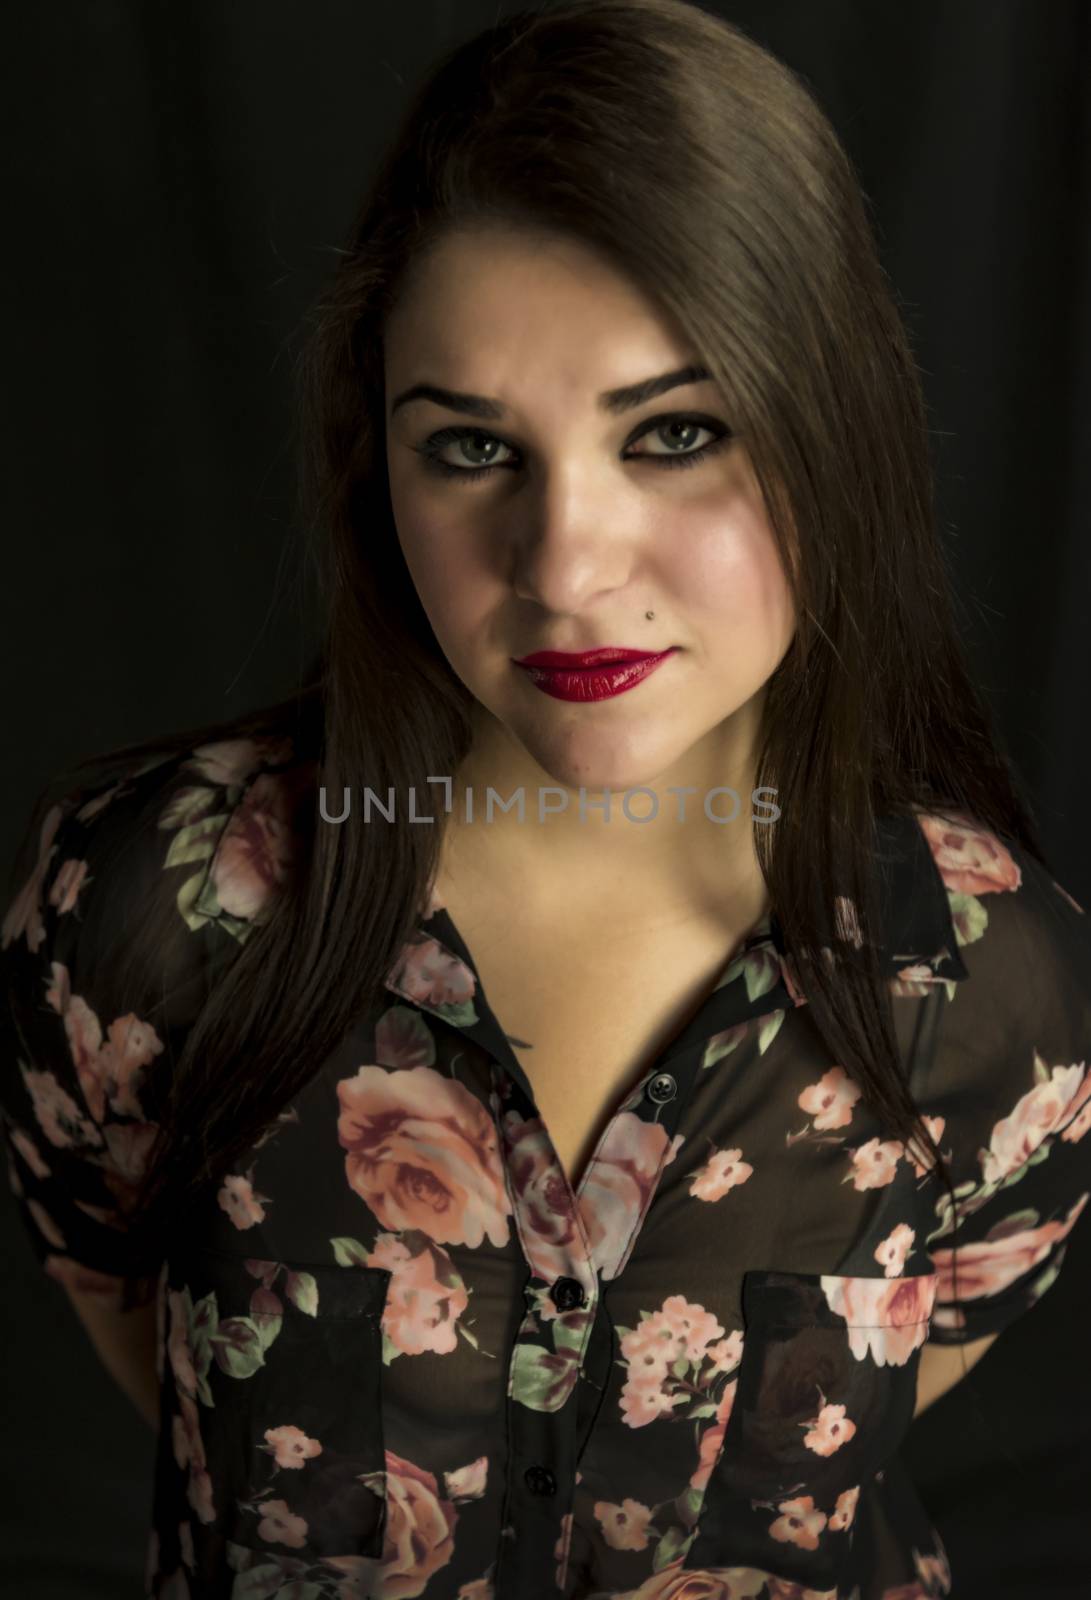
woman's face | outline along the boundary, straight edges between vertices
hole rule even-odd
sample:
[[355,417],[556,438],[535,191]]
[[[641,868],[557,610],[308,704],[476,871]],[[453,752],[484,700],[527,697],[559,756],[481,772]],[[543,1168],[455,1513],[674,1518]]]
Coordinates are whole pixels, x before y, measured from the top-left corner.
[[[433,631],[453,670],[493,720],[491,731],[517,743],[556,784],[592,791],[681,782],[732,783],[750,753],[763,688],[791,643],[795,622],[788,585],[756,482],[719,390],[710,380],[688,382],[632,406],[606,405],[605,394],[697,363],[694,349],[658,306],[596,254],[572,240],[494,229],[451,233],[415,267],[385,330],[387,454],[391,503],[401,548]],[[580,652],[606,646],[672,654],[634,687],[605,698],[572,701],[546,693],[515,661],[539,650]],[[420,384],[451,392],[446,397],[399,399]],[[485,416],[470,397],[489,400]]]

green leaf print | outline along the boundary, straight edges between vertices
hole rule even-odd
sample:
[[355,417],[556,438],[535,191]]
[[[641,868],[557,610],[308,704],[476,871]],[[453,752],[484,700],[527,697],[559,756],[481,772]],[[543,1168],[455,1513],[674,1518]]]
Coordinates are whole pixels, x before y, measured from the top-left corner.
[[312,1317],[316,1316],[318,1308],[318,1289],[316,1280],[312,1274],[302,1271],[286,1271],[283,1287],[286,1297],[298,1310]]
[[762,1019],[758,1039],[759,1054],[764,1054],[771,1044],[779,1031],[785,1016],[784,1010],[776,1010]]
[[962,892],[947,891],[952,923],[958,945],[966,945],[977,941],[983,936],[988,924],[988,913],[986,908],[978,897]]
[[189,1341],[196,1373],[198,1397],[207,1405],[212,1405],[213,1401],[207,1379],[213,1356],[211,1340],[218,1327],[219,1317],[215,1292],[208,1293],[193,1305],[188,1287],[183,1292],[183,1300],[189,1314]]
[[230,1376],[241,1379],[251,1377],[265,1362],[264,1344],[259,1330],[250,1317],[233,1317],[222,1320],[211,1340],[217,1364]]
[[581,1348],[585,1338],[587,1318],[587,1312],[566,1313],[552,1320],[554,1347],[558,1350],[565,1349],[577,1351]]
[[238,1574],[231,1589],[231,1600],[272,1600],[281,1590],[284,1585],[284,1575],[280,1565],[264,1564],[260,1566],[254,1566]]
[[213,853],[229,817],[229,813],[221,813],[181,828],[172,840],[165,857],[164,866],[171,867],[207,860]]
[[367,1265],[368,1252],[364,1245],[355,1239],[347,1236],[343,1236],[329,1239],[334,1255],[336,1264],[346,1267]]
[[658,1572],[685,1553],[695,1537],[695,1531],[685,1535],[680,1528],[672,1527],[661,1536],[656,1546],[652,1562],[653,1572]]
[[533,1410],[551,1412],[559,1410],[573,1389],[578,1372],[577,1364],[563,1355],[559,1355],[537,1346],[519,1346],[515,1353],[513,1379],[511,1393],[515,1400]]

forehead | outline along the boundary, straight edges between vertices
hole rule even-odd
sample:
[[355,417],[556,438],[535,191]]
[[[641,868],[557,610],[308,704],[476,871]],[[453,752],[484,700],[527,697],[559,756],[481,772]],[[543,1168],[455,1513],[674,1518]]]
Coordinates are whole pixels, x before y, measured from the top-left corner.
[[508,226],[491,225],[448,231],[409,266],[384,331],[384,348],[389,366],[419,360],[459,362],[492,350],[546,345],[553,351],[567,345],[595,360],[612,344],[638,342],[644,359],[675,357],[687,341],[664,307],[618,265],[586,243],[565,235]]

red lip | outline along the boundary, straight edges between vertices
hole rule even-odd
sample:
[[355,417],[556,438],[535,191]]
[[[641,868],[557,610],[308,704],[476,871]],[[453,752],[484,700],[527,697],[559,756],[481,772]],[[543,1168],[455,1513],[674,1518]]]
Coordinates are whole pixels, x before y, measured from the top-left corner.
[[[560,667],[538,664],[541,657],[557,656],[557,652],[541,652],[518,663],[536,688],[551,697],[567,701],[584,702],[595,701],[615,696],[633,688],[657,669],[678,647],[672,647],[664,652],[652,654],[631,651],[625,652],[627,659],[618,659],[617,652],[609,650],[589,653],[600,658],[597,665],[577,667],[568,666]],[[602,661],[604,655],[611,659]]]
[[610,663],[624,663],[649,659],[664,653],[618,647],[603,647],[591,651],[572,653],[548,650],[538,651],[516,661],[517,665],[574,670],[595,667]]

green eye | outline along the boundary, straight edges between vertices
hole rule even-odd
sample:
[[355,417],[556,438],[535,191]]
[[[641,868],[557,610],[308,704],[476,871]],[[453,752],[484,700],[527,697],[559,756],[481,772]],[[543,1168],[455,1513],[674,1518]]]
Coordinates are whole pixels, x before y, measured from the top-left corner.
[[[623,457],[629,460],[649,461],[658,467],[675,468],[694,466],[725,446],[733,437],[732,431],[714,418],[681,413],[649,419],[631,444],[653,433],[664,435],[668,430],[680,428],[712,433],[712,439],[696,449],[670,450],[662,453],[643,451]],[[442,459],[440,452],[450,444],[472,442],[475,449],[484,450],[498,446],[505,450],[515,450],[495,435],[479,428],[453,425],[439,430],[413,449],[423,456],[429,469],[449,478],[456,477],[478,481],[498,470],[513,470],[514,463],[507,461],[462,466]]]

